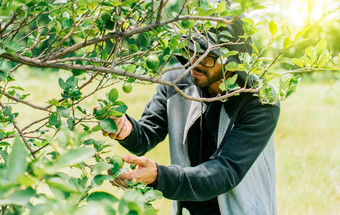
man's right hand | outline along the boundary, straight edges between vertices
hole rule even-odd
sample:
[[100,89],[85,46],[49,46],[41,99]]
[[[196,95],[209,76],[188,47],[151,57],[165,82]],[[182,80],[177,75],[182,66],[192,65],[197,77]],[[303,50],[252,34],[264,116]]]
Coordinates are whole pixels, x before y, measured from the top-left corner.
[[109,133],[104,131],[102,131],[104,136],[108,136],[113,139],[120,140],[122,140],[129,136],[133,127],[132,123],[129,121],[125,114],[124,115],[118,118],[116,117],[111,117],[115,122],[117,126],[117,132],[113,133]]

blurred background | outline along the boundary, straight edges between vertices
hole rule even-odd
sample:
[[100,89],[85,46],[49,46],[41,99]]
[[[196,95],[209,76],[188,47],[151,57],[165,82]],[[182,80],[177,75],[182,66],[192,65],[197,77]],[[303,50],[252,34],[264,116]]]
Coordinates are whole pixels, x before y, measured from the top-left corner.
[[[302,75],[302,80],[295,93],[285,101],[281,102],[281,114],[275,135],[277,179],[277,196],[279,215],[285,215],[323,214],[332,215],[339,214],[340,208],[340,104],[339,96],[340,92],[340,72],[315,72]],[[295,32],[307,26],[311,26],[303,35],[309,42],[303,42],[291,48],[288,54],[292,56],[302,56],[307,44],[315,44],[321,39],[327,39],[329,49],[336,57],[340,49],[339,35],[340,29],[340,13],[338,0],[302,0],[266,1],[260,2],[267,7],[247,15],[260,20],[274,20],[282,26],[286,23],[291,27],[291,31]],[[14,74],[26,92],[31,94],[28,98],[32,103],[44,106],[50,98],[60,97],[60,89],[57,82],[58,77],[68,77],[72,73],[65,71],[57,71],[35,69],[24,67]],[[127,94],[120,91],[120,100],[126,102],[129,108],[127,112],[131,116],[137,119],[141,116],[144,107],[155,91],[156,86],[148,84],[134,84],[132,92]],[[168,140],[166,140],[150,152],[145,155],[162,165],[169,165]],[[17,122],[21,123],[30,122],[39,117],[34,110],[22,105],[16,105],[20,114]],[[114,145],[111,149],[111,154],[129,154],[118,143],[105,137],[98,133],[96,137]],[[154,206],[159,210],[159,214],[164,215],[170,214],[170,200],[163,199],[155,202]],[[253,39],[260,48],[268,35],[268,29],[264,29]],[[86,105],[90,108],[96,105],[98,98],[103,98],[107,92],[102,91],[97,95],[86,100]],[[121,195],[121,190],[104,183],[104,187],[97,188]],[[182,1],[170,1],[169,10],[179,10]],[[121,89],[121,85],[117,83],[117,89]]]

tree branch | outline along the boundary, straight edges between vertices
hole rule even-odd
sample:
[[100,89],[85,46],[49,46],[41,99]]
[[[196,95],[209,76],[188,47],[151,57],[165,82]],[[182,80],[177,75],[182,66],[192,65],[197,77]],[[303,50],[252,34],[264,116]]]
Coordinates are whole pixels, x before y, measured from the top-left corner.
[[42,111],[53,112],[43,107],[35,105],[31,103],[17,98],[11,95],[4,91],[0,91],[0,95],[1,94],[15,101],[26,105],[31,107],[35,109],[44,110]]
[[[34,158],[36,158],[36,157],[33,152],[33,150],[29,145],[26,138],[25,137],[22,132],[22,131],[13,120],[12,123],[18,132],[22,139],[23,139],[24,143],[31,153]],[[0,105],[3,109],[4,107],[4,106],[0,101]]]
[[[169,0],[161,0],[158,10],[157,18],[156,20],[156,24],[159,24],[162,18],[162,15],[165,7],[168,1]],[[152,16],[151,19],[153,18]]]
[[231,24],[234,22],[234,18],[229,20],[224,18],[218,17],[193,16],[186,15],[184,16],[179,16],[174,18],[157,24],[158,23],[151,24],[144,27],[139,28],[128,31],[122,32],[117,32],[111,33],[89,40],[85,40],[84,42],[78,43],[63,50],[56,54],[51,56],[48,60],[53,60],[58,59],[68,54],[85,47],[88,46],[105,41],[116,38],[120,37],[122,38],[126,37],[130,37],[133,35],[142,33],[150,31],[158,27],[164,26],[169,24],[175,22],[188,19],[199,20],[205,20],[216,21],[221,22],[225,24]]
[[2,33],[4,33],[7,28],[14,22],[16,18],[22,11],[22,9],[19,9],[21,10],[17,13],[13,14],[13,16],[11,18],[8,22],[0,32],[1,37],[2,39]]

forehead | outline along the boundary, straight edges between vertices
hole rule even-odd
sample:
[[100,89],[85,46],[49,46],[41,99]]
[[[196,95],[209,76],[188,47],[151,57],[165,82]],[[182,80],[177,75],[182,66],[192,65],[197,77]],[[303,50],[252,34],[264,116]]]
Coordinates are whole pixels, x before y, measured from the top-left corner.
[[[215,58],[219,57],[214,54],[214,53],[210,52],[207,56]],[[190,51],[189,49],[189,53],[192,54],[195,52],[191,50]],[[196,55],[200,55],[200,56],[204,54],[202,53],[196,53]]]

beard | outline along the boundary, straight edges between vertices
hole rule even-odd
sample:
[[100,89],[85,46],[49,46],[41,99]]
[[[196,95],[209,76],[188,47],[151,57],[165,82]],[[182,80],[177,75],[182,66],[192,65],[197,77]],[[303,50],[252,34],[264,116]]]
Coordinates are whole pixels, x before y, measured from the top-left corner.
[[207,87],[213,83],[214,83],[217,81],[218,81],[223,78],[223,75],[220,73],[211,73],[208,71],[203,70],[198,68],[196,68],[191,71],[192,79],[193,83],[197,86],[203,88],[203,87]]

